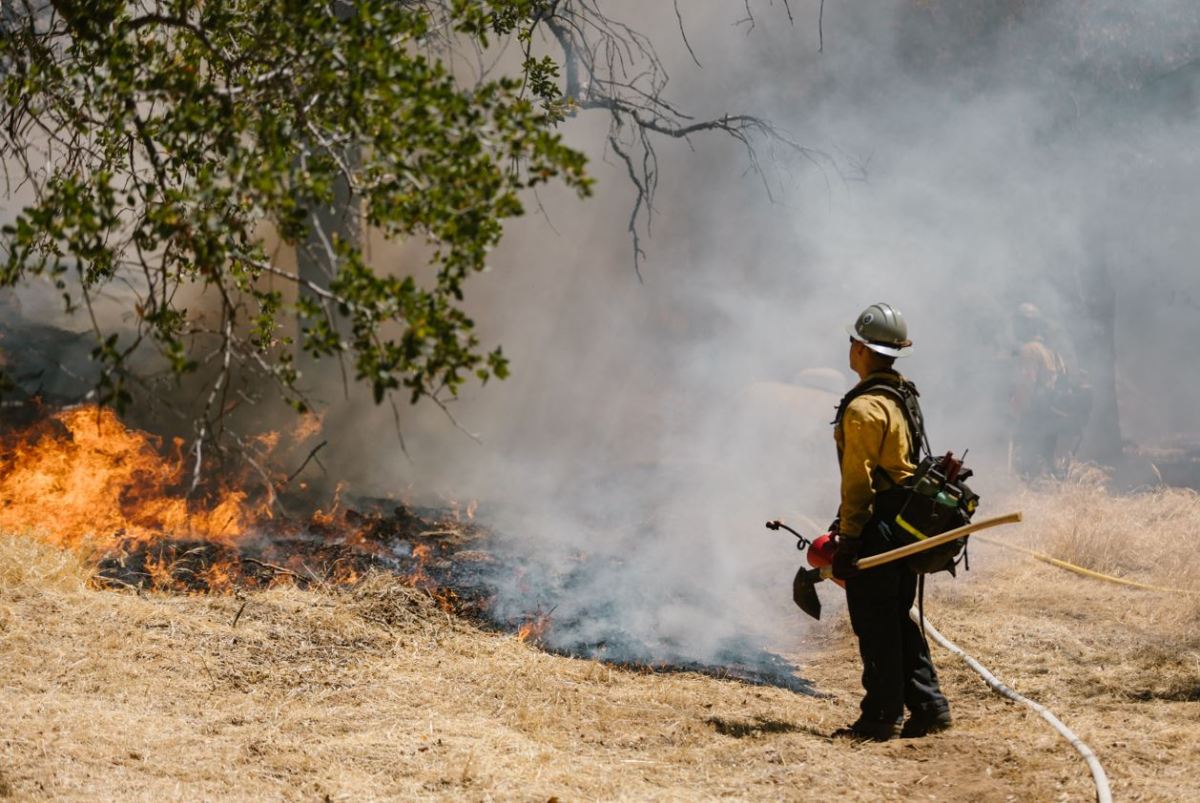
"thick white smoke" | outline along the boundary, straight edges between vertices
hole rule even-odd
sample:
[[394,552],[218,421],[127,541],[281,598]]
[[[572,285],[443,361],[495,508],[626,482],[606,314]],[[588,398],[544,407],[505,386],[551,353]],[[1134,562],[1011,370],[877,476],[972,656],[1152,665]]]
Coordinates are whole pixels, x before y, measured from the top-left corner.
[[563,644],[625,641],[696,661],[718,661],[740,636],[780,644],[804,625],[790,601],[790,579],[802,556],[762,522],[780,516],[816,535],[837,510],[837,477],[829,422],[838,397],[851,383],[843,327],[868,303],[887,300],[905,312],[917,350],[900,368],[920,385],[935,449],[970,450],[985,501],[1006,483],[1007,389],[1012,357],[1011,314],[1019,303],[1032,300],[1048,315],[1053,340],[1098,390],[1084,451],[1111,462],[1121,457],[1118,436],[1140,444],[1195,434],[1200,385],[1187,369],[1200,327],[1200,229],[1192,221],[1200,175],[1196,113],[1200,92],[1200,10],[1186,0],[1008,2],[1004,0],[900,0],[825,4],[822,32],[817,29],[820,0],[780,4],[752,3],[755,25],[745,22],[743,5],[709,1],[680,4],[689,40],[704,68],[691,63],[671,4],[605,3],[605,10],[653,37],[673,78],[666,92],[675,105],[701,118],[744,112],[765,116],[826,158],[810,163],[783,146],[760,150],[773,202],[739,146],[718,134],[658,142],[660,188],[641,282],[635,274],[627,225],[634,194],[624,168],[604,148],[607,114],[587,111],[563,125],[570,142],[590,153],[599,195],[586,203],[550,189],[509,232],[488,273],[471,281],[467,298],[486,342],[502,342],[513,363],[513,378],[469,391],[450,409],[481,444],[464,436],[435,408],[405,414],[406,457],[392,437],[390,412],[354,402],[330,413],[327,466],[360,493],[480,498],[482,514],[529,569],[503,589],[500,603],[515,614],[549,610]]
[[1200,274],[1191,268],[1200,231],[1189,225],[1197,184],[1196,115],[1200,21],[1190,5],[1175,0],[1147,3],[895,2],[828,5],[819,53],[816,2],[792,5],[797,23],[788,26],[780,6],[757,9],[757,26],[749,33],[726,3],[689,4],[684,20],[703,69],[692,66],[669,8],[631,20],[654,35],[675,78],[668,92],[698,117],[748,111],[770,118],[831,161],[811,166],[779,149],[774,163],[764,151],[773,204],[736,144],[714,136],[660,144],[661,185],[642,283],[635,277],[626,225],[633,194],[622,166],[602,159],[606,118],[583,115],[566,125],[571,140],[591,152],[600,195],[587,203],[543,196],[550,220],[534,215],[515,228],[474,291],[480,323],[514,358],[514,378],[471,395],[455,411],[464,426],[481,434],[482,447],[458,436],[436,412],[409,424],[410,460],[375,452],[358,479],[406,476],[412,488],[478,496],[506,537],[543,573],[541,583],[514,585],[506,604],[531,611],[556,605],[561,638],[595,643],[620,632],[699,660],[714,660],[738,634],[776,641],[803,626],[789,599],[790,578],[800,558],[786,538],[763,530],[763,521],[781,516],[816,534],[836,512],[836,472],[829,423],[836,398],[850,385],[843,325],[868,303],[884,299],[906,312],[917,352],[900,367],[921,386],[935,449],[970,450],[984,498],[1005,484],[1006,404],[1012,354],[1011,313],[1021,301],[1035,301],[1049,317],[1055,342],[1097,387],[1097,414],[1088,435],[1096,454],[1112,457],[1110,438],[1119,411],[1121,436],[1144,443],[1190,431],[1200,386],[1184,371],[1197,330]]

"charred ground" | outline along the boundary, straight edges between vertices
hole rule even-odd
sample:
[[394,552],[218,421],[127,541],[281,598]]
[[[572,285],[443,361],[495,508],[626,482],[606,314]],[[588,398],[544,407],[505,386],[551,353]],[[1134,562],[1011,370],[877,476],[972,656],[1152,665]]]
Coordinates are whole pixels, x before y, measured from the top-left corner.
[[[0,552],[0,644],[9,672],[0,699],[8,721],[0,743],[0,773],[8,795],[41,798],[116,797],[128,799],[366,798],[445,799],[809,799],[827,794],[860,801],[892,797],[968,800],[1086,800],[1093,796],[1084,763],[1036,716],[993,695],[968,669],[934,648],[957,717],[956,728],[928,739],[855,746],[826,738],[852,714],[858,691],[853,640],[837,612],[793,642],[786,653],[823,697],[694,674],[628,670],[592,660],[549,654],[507,632],[446,611],[435,597],[391,573],[371,572],[353,586],[291,585],[215,596],[91,589],[92,570],[71,554],[27,539],[4,538]],[[968,577],[931,586],[930,615],[941,629],[1018,690],[1049,706],[1097,751],[1121,800],[1179,800],[1200,794],[1193,690],[1200,672],[1195,603],[1184,598],[1108,586],[980,544]],[[1021,497],[1030,520],[1018,543],[1056,549],[1072,504],[1154,521],[1162,528],[1186,526],[1185,514],[1197,515],[1196,496],[1178,491],[1119,499],[1075,486]],[[1140,580],[1185,581],[1190,554],[1169,567],[1141,567]],[[1098,552],[1094,567],[1120,571]]]

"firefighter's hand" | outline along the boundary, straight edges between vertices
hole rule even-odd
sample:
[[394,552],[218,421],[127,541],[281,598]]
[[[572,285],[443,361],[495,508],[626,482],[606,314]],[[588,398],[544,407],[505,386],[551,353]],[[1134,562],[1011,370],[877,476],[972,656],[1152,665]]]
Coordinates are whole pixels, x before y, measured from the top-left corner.
[[832,574],[837,579],[844,580],[859,574],[860,570],[855,564],[858,559],[861,546],[860,538],[838,537],[836,550],[832,563]]

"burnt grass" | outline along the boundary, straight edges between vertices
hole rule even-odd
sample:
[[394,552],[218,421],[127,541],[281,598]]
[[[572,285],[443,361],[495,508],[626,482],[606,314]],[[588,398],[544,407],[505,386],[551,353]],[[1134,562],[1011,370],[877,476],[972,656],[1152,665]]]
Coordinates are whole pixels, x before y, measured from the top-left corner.
[[[601,600],[557,618],[555,597],[576,593],[591,569],[584,562],[536,588],[530,588],[532,577],[543,578],[547,570],[531,570],[527,559],[495,545],[494,532],[450,509],[401,505],[389,500],[358,500],[334,515],[299,523],[295,520],[272,520],[234,544],[193,538],[166,538],[147,543],[128,539],[100,559],[93,582],[99,588],[191,594],[232,593],[290,583],[302,589],[352,585],[373,572],[394,573],[430,595],[448,612],[484,629],[513,633],[534,621],[545,625],[545,630],[528,638],[541,649],[562,656],[595,660],[626,669],[643,672],[695,672],[722,679],[779,687],[811,696],[819,694],[788,660],[742,636],[727,640],[704,662],[688,656],[687,645],[651,644],[613,623],[596,628],[594,623],[614,622],[611,600]],[[496,603],[500,586],[525,589],[529,604]],[[586,640],[573,637],[578,620],[593,622]]]

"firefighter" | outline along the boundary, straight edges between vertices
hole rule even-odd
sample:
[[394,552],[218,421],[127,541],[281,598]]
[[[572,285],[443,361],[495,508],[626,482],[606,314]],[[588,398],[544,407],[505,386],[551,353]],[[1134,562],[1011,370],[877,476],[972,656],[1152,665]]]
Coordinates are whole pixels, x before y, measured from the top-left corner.
[[1060,434],[1062,413],[1055,404],[1059,383],[1065,383],[1065,364],[1061,356],[1045,343],[1045,320],[1035,304],[1026,302],[1018,306],[1013,321],[1013,334],[1019,346],[1015,354],[1015,372],[1010,399],[1010,412],[1012,417],[1011,454],[1012,469],[1021,477],[1027,479],[1054,473]]
[[917,576],[903,560],[860,572],[854,562],[902,545],[901,538],[886,521],[887,494],[914,474],[922,433],[911,432],[905,415],[892,394],[866,389],[883,383],[915,389],[893,367],[894,361],[912,351],[904,317],[891,306],[881,303],[869,306],[847,330],[850,334],[849,365],[861,381],[843,400],[834,423],[841,475],[841,503],[833,528],[838,535],[833,567],[834,576],[845,581],[849,614],[863,663],[861,714],[853,724],[836,732],[833,736],[885,741],[895,736],[916,737],[947,728],[951,722],[949,705],[940,688],[924,635],[909,616],[917,591]]

